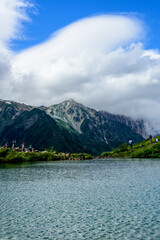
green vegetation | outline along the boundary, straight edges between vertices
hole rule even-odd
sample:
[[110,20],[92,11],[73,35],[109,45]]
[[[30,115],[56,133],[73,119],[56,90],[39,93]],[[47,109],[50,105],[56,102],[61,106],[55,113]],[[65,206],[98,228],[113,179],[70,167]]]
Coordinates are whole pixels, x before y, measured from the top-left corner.
[[[42,161],[73,160],[86,160],[91,159],[94,157],[93,156],[87,153],[61,153],[55,152],[53,148],[51,148],[45,151],[35,152],[24,152],[2,147],[1,149],[0,147],[0,163],[16,163],[29,162]],[[134,144],[132,148],[126,143],[123,143],[119,148],[112,150],[114,151],[106,152],[102,153],[100,157],[107,158],[160,158],[160,136],[156,137],[158,138],[159,142],[155,142],[155,138],[153,138],[151,144],[149,140],[145,140],[137,144]]]
[[92,157],[90,154],[82,153],[66,154],[68,153],[58,153],[45,151],[41,152],[22,152],[7,148],[0,148],[0,163],[18,163],[27,162],[44,161],[48,161],[67,160],[83,160],[92,159]]
[[[153,138],[151,144],[149,140],[145,140],[137,144],[134,144],[132,148],[126,143],[123,144],[118,148],[114,150],[109,152],[105,152],[101,154],[101,157],[108,158],[160,158],[160,142],[155,142],[156,138]],[[157,136],[158,140],[160,140],[160,136]]]

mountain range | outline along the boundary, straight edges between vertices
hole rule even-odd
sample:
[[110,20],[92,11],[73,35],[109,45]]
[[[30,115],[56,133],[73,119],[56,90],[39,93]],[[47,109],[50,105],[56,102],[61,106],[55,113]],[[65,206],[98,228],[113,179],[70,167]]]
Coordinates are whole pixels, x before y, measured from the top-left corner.
[[37,107],[6,100],[0,100],[0,144],[2,146],[8,141],[11,147],[12,140],[16,140],[18,146],[20,146],[22,142],[25,142],[25,146],[29,146],[31,144],[36,150],[42,150],[51,148],[61,152],[85,152],[97,155],[105,151],[110,150],[116,147],[132,138],[134,143],[141,141],[148,136],[143,120],[135,121],[125,116],[115,115],[102,111],[97,111],[87,107],[71,99],[58,104],[52,105],[48,107],[42,106]]

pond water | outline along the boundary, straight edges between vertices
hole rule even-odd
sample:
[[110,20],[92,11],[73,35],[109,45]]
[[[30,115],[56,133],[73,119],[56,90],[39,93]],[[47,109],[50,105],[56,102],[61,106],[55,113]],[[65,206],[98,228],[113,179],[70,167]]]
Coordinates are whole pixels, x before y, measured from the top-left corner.
[[82,239],[92,240],[97,239],[126,240],[124,239],[135,240],[156,240],[160,239],[160,160],[96,160],[86,161],[76,161],[46,162],[30,164],[12,165],[0,165],[0,240],[12,239],[16,240],[37,239],[63,240]]

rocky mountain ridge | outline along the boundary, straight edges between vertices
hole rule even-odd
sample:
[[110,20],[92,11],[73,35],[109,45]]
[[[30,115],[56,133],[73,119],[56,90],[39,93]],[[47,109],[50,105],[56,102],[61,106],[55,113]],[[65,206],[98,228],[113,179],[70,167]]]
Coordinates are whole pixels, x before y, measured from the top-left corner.
[[105,119],[103,119],[103,123],[105,120],[109,121],[118,122],[124,124],[129,127],[136,133],[137,133],[143,137],[143,138],[147,138],[149,134],[146,130],[145,123],[143,120],[134,120],[128,117],[126,117],[122,115],[114,115],[109,113],[105,111],[97,111],[93,109],[88,108],[81,104],[76,102],[72,99],[69,99],[59,104],[53,105],[52,105],[46,109],[46,113],[47,113],[52,117],[55,119],[59,119],[71,125],[74,129],[80,133],[81,133],[81,126],[85,118],[86,119],[94,118],[98,120],[99,120],[97,112],[98,113],[99,113],[105,117]]
[[[77,150],[77,152],[88,152],[94,154],[98,154],[102,152],[113,148],[124,142],[128,141],[130,137],[135,142],[141,141],[144,138],[139,134],[137,124],[127,125],[125,121],[117,120],[119,117],[110,114],[106,115],[106,114],[87,107],[71,99],[58,104],[52,105],[48,107],[42,106],[36,107],[5,100],[0,100],[0,124],[1,128],[0,135],[0,144],[2,145],[6,141],[15,138],[20,142],[25,138],[26,144],[34,144],[34,147],[40,149],[54,146],[56,150],[70,152]],[[43,132],[41,130],[38,126],[42,126]],[[39,139],[41,134],[43,138]],[[66,146],[65,141],[69,144]],[[35,129],[37,125],[39,129]],[[73,147],[69,147],[71,143]],[[19,120],[21,124],[18,125]],[[35,135],[35,131],[38,133]],[[23,128],[23,135],[22,133]]]
[[[81,127],[85,119],[89,119],[94,118],[97,122],[99,119],[99,115],[97,111],[93,109],[91,109],[81,104],[76,102],[72,99],[68,100],[67,100],[59,104],[53,105],[47,108],[46,113],[48,114],[55,119],[59,119],[65,122],[73,127],[77,132],[82,133]],[[103,123],[105,120],[106,119],[103,119]]]

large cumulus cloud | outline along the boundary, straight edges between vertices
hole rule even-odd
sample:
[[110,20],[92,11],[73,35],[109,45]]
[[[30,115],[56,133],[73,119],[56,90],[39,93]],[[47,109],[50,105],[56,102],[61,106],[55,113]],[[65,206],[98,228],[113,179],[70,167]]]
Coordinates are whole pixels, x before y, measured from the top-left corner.
[[[29,98],[36,103],[42,103],[50,104],[59,101],[66,99],[64,98],[72,97],[80,101],[86,98],[86,103],[92,102],[94,106],[96,102],[95,96],[99,102],[104,89],[105,88],[110,85],[111,78],[115,75],[125,70],[125,63],[123,63],[124,66],[119,66],[119,62],[125,57],[126,51],[130,51],[129,49],[123,51],[123,47],[127,49],[132,42],[137,42],[143,33],[142,26],[138,20],[123,16],[102,15],[90,18],[83,19],[68,26],[53,34],[49,40],[42,44],[33,48],[27,50],[17,55],[13,62],[13,71],[15,78],[15,84],[19,86],[19,87],[27,82],[30,87],[27,102]],[[22,96],[27,97],[27,94],[22,93]],[[35,98],[35,88],[37,93]],[[104,100],[107,100],[106,96]]]
[[[41,44],[17,54],[12,52],[8,62],[10,65],[0,65],[0,71],[4,72],[4,76],[1,80],[7,79],[5,88],[1,92],[2,98],[12,99],[30,104],[40,105],[41,104],[50,105],[71,98],[86,105],[97,109],[125,115],[136,119],[141,118],[148,120],[152,123],[157,132],[160,131],[159,117],[160,113],[160,99],[159,95],[160,83],[160,53],[156,50],[145,50],[143,44],[145,37],[144,25],[136,18],[130,16],[118,15],[101,15],[83,19],[69,25],[55,33],[45,42]],[[7,92],[6,88],[10,89]]]

